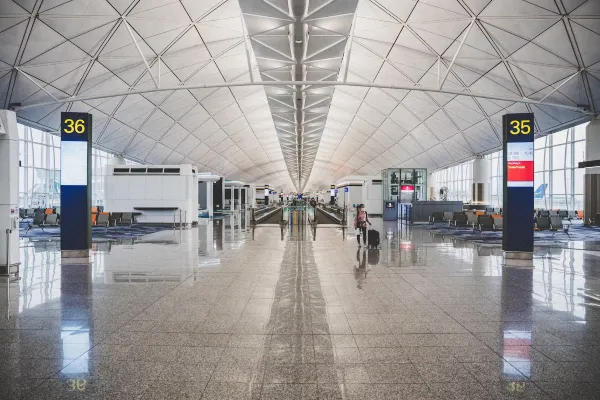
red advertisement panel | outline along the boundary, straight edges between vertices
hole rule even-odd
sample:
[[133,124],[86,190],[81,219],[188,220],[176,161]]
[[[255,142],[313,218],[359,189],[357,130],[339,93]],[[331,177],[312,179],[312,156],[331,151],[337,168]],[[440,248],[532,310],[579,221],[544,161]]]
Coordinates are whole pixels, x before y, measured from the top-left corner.
[[534,161],[508,161],[507,170],[507,179],[509,182],[528,181],[534,181]]

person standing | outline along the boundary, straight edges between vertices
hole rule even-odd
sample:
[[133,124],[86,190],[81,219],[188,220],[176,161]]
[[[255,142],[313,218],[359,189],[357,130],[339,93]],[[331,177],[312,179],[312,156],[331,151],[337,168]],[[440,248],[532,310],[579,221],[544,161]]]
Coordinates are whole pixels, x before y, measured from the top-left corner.
[[359,247],[361,247],[360,237],[363,236],[363,243],[366,247],[367,241],[367,224],[372,225],[368,218],[368,215],[365,209],[365,205],[361,203],[357,209],[357,212],[354,221],[354,227],[357,233],[357,239]]

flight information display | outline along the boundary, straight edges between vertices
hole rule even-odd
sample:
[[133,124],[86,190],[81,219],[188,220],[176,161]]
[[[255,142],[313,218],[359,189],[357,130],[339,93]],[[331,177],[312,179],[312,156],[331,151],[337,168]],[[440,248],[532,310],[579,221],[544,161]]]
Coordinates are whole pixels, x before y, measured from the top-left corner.
[[87,142],[67,141],[61,143],[61,169],[60,173],[61,179],[61,185],[87,185],[88,181],[88,171]]
[[512,143],[507,143],[507,156],[506,160],[507,164],[507,187],[533,187],[534,183],[534,147],[533,142],[514,142]]

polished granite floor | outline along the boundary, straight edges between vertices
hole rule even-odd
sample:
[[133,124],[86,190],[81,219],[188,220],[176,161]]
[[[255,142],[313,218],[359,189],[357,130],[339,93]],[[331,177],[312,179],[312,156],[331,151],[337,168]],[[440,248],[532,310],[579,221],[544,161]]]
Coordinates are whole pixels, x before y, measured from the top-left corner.
[[234,217],[182,231],[164,231],[133,241],[94,244],[93,263],[84,265],[61,265],[57,241],[23,241],[21,279],[8,285],[4,277],[0,283],[0,398],[53,399],[90,398],[125,399],[561,399],[600,399],[600,252],[578,248],[538,248],[532,266],[504,267],[499,248],[445,239],[422,229],[374,221],[382,236],[381,250],[357,249],[356,238],[343,229],[323,226],[316,229],[264,226],[250,229],[243,218]]

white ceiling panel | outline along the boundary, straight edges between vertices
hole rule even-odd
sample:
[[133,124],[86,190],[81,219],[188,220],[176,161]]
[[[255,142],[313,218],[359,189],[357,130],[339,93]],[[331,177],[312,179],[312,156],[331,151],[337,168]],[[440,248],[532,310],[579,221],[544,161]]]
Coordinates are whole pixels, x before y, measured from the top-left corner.
[[[94,117],[93,141],[104,149],[145,162],[191,162],[233,179],[281,185],[281,190],[325,187],[346,175],[376,171],[395,164],[439,169],[499,148],[502,115],[509,112],[535,112],[537,135],[592,118],[600,107],[600,2],[593,0],[301,0],[69,0],[5,0],[0,3],[0,100],[4,109],[17,103],[19,121],[57,132],[61,111],[91,112]],[[284,80],[358,83],[362,86],[260,86],[260,81]],[[577,110],[577,106],[589,107],[589,114]],[[235,83],[254,83],[246,86],[228,87]]]

